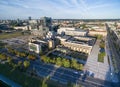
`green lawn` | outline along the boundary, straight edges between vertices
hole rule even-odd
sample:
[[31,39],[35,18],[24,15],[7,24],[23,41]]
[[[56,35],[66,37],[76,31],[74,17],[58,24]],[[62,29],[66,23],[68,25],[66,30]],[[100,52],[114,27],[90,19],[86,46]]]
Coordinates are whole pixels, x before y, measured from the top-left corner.
[[16,32],[12,33],[4,33],[0,34],[0,40],[5,39],[14,38],[20,36],[22,36],[22,33],[20,32]]
[[100,52],[98,55],[98,62],[102,62],[103,64],[104,60],[105,52]]
[[[23,87],[41,87],[42,81],[35,78],[30,77],[26,75],[22,72],[21,72],[18,70],[14,70],[7,64],[4,65],[0,64],[0,74],[1,74],[7,77],[11,80],[19,84]],[[3,69],[3,67],[4,67],[4,68]]]

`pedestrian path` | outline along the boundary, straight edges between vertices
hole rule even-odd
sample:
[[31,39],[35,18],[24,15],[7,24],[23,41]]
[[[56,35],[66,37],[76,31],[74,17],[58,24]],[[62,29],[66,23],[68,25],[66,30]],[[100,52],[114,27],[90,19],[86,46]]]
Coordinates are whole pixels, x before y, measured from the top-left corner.
[[104,58],[104,63],[98,62],[98,58],[99,48],[100,50],[99,45],[100,41],[98,39],[93,47],[92,51],[91,52],[91,53],[88,58],[85,66],[87,67],[87,70],[93,73],[95,78],[100,78],[98,79],[106,80],[110,81],[111,80],[110,75],[110,69],[107,58],[107,54]]

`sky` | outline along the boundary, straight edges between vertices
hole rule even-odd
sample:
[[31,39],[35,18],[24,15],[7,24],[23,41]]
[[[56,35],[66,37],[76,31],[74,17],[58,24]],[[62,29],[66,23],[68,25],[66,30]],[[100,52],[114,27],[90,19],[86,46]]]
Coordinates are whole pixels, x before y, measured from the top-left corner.
[[120,0],[0,0],[0,19],[15,19],[19,18],[22,19],[27,19],[30,15],[33,19],[37,19],[41,17],[46,16],[51,17],[55,19],[113,19],[120,18]]

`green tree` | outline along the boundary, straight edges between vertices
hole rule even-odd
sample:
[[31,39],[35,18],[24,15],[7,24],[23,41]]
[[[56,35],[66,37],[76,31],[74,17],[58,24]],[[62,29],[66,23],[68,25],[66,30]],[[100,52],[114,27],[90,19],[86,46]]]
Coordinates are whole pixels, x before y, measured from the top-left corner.
[[70,66],[70,62],[67,58],[66,61],[65,59],[63,63],[64,67],[69,68]]
[[79,64],[79,70],[83,70],[83,64]]
[[95,37],[100,40],[104,37],[101,35],[96,34]]
[[100,45],[100,48],[105,48],[105,41],[101,40],[99,47]]
[[58,57],[56,61],[56,65],[61,66],[62,65],[62,61],[60,57]]
[[19,53],[20,57],[26,57],[26,53],[22,52]]
[[26,60],[23,62],[24,67],[27,68],[30,66],[30,62]]
[[2,60],[6,60],[7,58],[8,57],[4,54],[0,53],[0,59]]
[[19,61],[18,64],[19,67],[23,66],[22,65],[22,61]]
[[8,57],[7,60],[10,65],[12,62],[12,58],[10,57]]
[[29,53],[28,58],[28,59],[33,60],[37,59],[36,58],[34,55],[30,55]]
[[78,66],[77,67],[78,63],[77,65],[77,60],[73,59],[71,61],[71,67],[73,68],[77,68]]
[[50,60],[52,60],[48,57],[46,57],[46,62],[49,63],[50,63]]
[[45,78],[44,80],[43,78],[42,87],[48,87],[47,83],[46,82],[47,79]]

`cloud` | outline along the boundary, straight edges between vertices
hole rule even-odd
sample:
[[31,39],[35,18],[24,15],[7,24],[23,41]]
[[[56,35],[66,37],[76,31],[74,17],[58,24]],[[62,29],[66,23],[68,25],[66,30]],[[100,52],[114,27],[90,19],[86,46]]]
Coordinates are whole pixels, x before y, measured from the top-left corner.
[[[118,3],[117,0],[110,0],[111,1],[103,0],[0,0],[0,10],[1,8],[0,14],[2,14],[1,17],[3,16],[7,16],[8,14],[8,18],[10,15],[15,17],[19,16],[26,17],[29,15],[30,17],[30,15],[34,17],[34,18],[42,16],[52,16],[54,18],[87,18],[98,17],[95,15],[101,14],[102,9],[104,12],[108,10],[110,6],[113,9],[115,7],[116,3]],[[117,7],[115,8],[118,9],[116,12],[120,10]],[[5,13],[6,11],[7,13],[7,14]],[[115,2],[113,1],[117,1]],[[21,13],[23,14],[20,14]],[[4,15],[5,14],[7,15]]]

